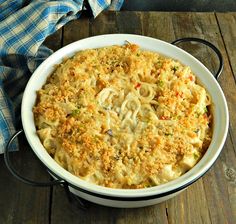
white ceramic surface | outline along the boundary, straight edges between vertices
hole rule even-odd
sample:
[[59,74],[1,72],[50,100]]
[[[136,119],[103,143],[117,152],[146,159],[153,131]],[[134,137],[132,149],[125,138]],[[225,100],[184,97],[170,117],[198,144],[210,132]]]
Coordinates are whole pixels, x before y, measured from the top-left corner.
[[[22,122],[26,137],[33,150],[38,157],[52,172],[72,185],[87,191],[100,195],[104,195],[110,197],[124,198],[151,197],[157,198],[150,200],[143,200],[132,202],[118,203],[119,199],[115,200],[100,199],[100,197],[94,197],[78,191],[75,193],[86,199],[99,204],[116,207],[140,207],[154,204],[166,199],[176,194],[170,194],[167,192],[173,192],[177,189],[181,190],[204,174],[214,163],[221,151],[227,135],[229,118],[227,104],[223,93],[219,85],[209,70],[200,62],[188,53],[177,47],[163,41],[148,37],[126,34],[112,34],[92,37],[78,41],[64,47],[56,52],[47,59],[39,66],[30,79],[27,85],[23,96],[22,107]],[[159,186],[143,189],[113,189],[100,186],[89,183],[73,175],[64,169],[55,162],[46,151],[42,145],[36,133],[32,109],[35,103],[36,95],[36,90],[39,90],[45,82],[47,78],[51,73],[55,64],[59,64],[65,57],[69,57],[78,51],[90,48],[97,48],[116,44],[122,45],[127,41],[138,44],[143,49],[159,52],[164,55],[178,60],[184,64],[190,66],[192,70],[211,95],[213,102],[213,111],[214,115],[213,128],[213,138],[208,150],[198,164],[185,174],[175,180]],[[161,194],[167,194],[167,196],[157,196]]]

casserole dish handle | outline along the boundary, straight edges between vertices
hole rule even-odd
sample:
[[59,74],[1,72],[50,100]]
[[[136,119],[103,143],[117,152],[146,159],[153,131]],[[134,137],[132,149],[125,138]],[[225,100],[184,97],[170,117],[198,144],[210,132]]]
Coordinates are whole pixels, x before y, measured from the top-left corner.
[[52,175],[58,179],[47,182],[37,182],[26,178],[21,175],[16,171],[11,162],[9,157],[10,147],[13,142],[19,135],[23,133],[23,130],[19,130],[11,137],[6,146],[4,154],[4,159],[6,166],[12,175],[17,179],[24,183],[32,186],[41,187],[48,187],[56,185],[61,185],[63,186],[67,196],[69,202],[73,203],[79,208],[84,210],[87,209],[88,206],[83,199],[77,197],[69,191],[69,184],[64,180],[57,177],[56,176],[54,173],[47,168],[47,171]]
[[214,74],[213,74],[216,79],[218,79],[223,70],[223,59],[222,55],[220,51],[216,46],[209,42],[205,40],[200,38],[191,37],[187,37],[185,38],[181,38],[176,40],[172,42],[171,43],[171,44],[176,45],[183,42],[198,42],[207,46],[211,48],[216,54],[219,60],[219,67],[216,73]]
[[[4,159],[6,166],[13,176],[19,180],[24,183],[32,186],[45,187],[56,185],[64,184],[66,182],[63,180],[59,179],[48,182],[36,182],[28,179],[22,176],[16,171],[11,162],[9,156],[10,147],[14,140],[22,133],[23,133],[23,130],[19,130],[11,137],[6,146],[4,154]],[[50,170],[49,173],[51,173]]]

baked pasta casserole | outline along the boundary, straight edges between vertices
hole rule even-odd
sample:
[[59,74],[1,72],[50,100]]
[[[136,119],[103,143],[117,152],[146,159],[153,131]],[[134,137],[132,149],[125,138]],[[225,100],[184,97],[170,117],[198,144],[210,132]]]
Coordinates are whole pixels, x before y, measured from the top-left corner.
[[91,183],[112,188],[134,189],[143,188],[159,185],[179,177],[194,166],[202,157],[210,144],[212,136],[212,117],[210,109],[211,99],[205,88],[196,82],[196,78],[190,68],[173,59],[167,58],[155,52],[143,50],[134,44],[127,43],[122,46],[112,46],[96,49],[89,49],[78,52],[71,58],[65,60],[57,66],[44,85],[37,93],[37,100],[33,110],[38,135],[43,145],[56,162],[73,174]]

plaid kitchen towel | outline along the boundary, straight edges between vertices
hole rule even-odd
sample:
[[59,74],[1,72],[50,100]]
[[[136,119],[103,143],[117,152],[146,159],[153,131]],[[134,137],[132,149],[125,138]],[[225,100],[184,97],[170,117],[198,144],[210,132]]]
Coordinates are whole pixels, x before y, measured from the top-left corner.
[[[15,122],[16,124],[15,114],[20,114],[20,105],[23,91],[28,80],[31,74],[43,60],[49,56],[52,52],[51,50],[42,45],[42,44],[46,37],[53,33],[68,22],[79,17],[84,4],[84,0],[11,0],[0,0],[0,153],[3,153],[6,143],[15,131]],[[105,9],[112,10],[119,10],[121,7],[124,0],[87,0],[95,18],[99,13]],[[17,150],[17,144],[12,144],[12,150]]]

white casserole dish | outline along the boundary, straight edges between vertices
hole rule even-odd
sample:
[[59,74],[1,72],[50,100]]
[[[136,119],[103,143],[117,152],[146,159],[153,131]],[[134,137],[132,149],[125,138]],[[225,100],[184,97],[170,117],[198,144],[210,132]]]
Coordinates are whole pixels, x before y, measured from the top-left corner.
[[[214,77],[211,73],[204,65],[191,55],[183,50],[169,43],[163,41],[148,37],[126,34],[111,34],[92,37],[78,41],[64,47],[53,54],[40,65],[31,77],[25,89],[23,97],[21,114],[23,127],[26,137],[35,154],[50,171],[57,177],[65,181],[69,184],[71,192],[87,200],[98,204],[115,207],[141,207],[155,204],[173,197],[199,178],[206,173],[216,160],[222,149],[227,135],[229,119],[226,100],[222,91],[219,85]],[[55,64],[60,64],[64,57],[69,57],[78,51],[90,48],[96,48],[113,45],[123,45],[126,40],[139,45],[143,49],[157,52],[164,55],[178,60],[184,64],[190,66],[200,82],[207,90],[211,95],[213,103],[213,136],[212,141],[207,151],[201,160],[189,171],[180,177],[163,185],[144,189],[113,189],[100,186],[89,183],[73,175],[57,164],[54,160],[47,152],[41,143],[36,133],[32,109],[35,103],[36,97],[36,91],[42,87],[46,80],[53,70]]]

